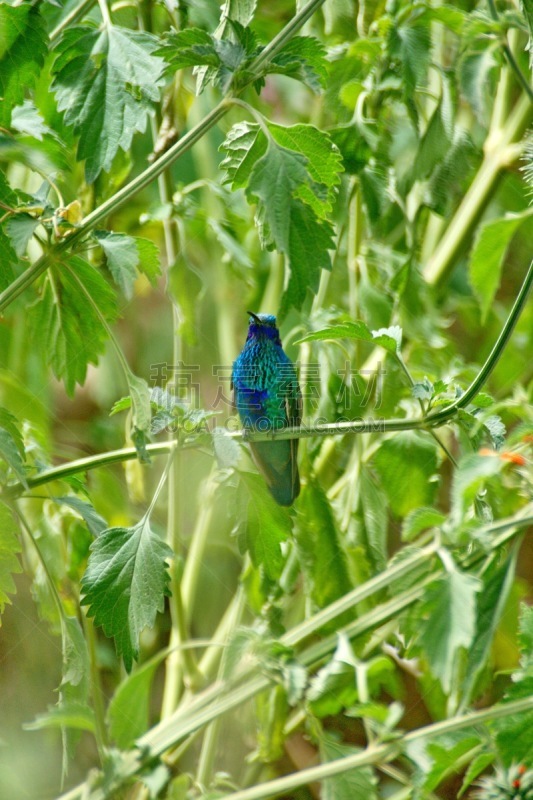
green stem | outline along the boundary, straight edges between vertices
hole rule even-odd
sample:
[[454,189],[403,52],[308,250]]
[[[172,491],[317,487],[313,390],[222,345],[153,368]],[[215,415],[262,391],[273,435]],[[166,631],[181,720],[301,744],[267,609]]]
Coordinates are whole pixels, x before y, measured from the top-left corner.
[[271,41],[248,67],[250,74],[256,76],[260,75],[262,66],[281,50],[284,46],[318,9],[324,4],[325,0],[310,0],[287,24]]
[[[222,685],[216,684],[195,697],[185,708],[177,710],[173,716],[161,722],[138,741],[139,750],[125,754],[120,770],[121,782],[135,774],[146,762],[162,753],[216,718],[243,703],[268,687],[270,683],[268,676],[250,677],[250,670],[237,678],[248,681],[236,686],[234,682]],[[345,630],[348,636],[362,635],[420,599],[424,588],[419,584],[351,623]],[[479,529],[479,535],[487,535],[493,551],[507,543],[521,528],[532,524],[533,507],[529,505],[519,515]],[[475,718],[469,715],[429,726],[432,735],[465,727],[465,718],[473,720],[471,724],[508,713],[518,713],[511,703],[493,708],[478,712],[481,716]],[[282,645],[291,646],[321,629],[330,616],[326,608],[281,638]],[[326,655],[323,644],[319,642],[300,653],[299,658],[303,664],[310,664]],[[393,566],[371,581],[378,581],[385,575],[399,577],[398,570],[404,568],[406,574],[419,565],[418,556]],[[80,800],[85,790],[85,783],[61,796],[60,800]],[[461,562],[461,568],[471,568],[486,556],[484,552],[472,554]],[[90,800],[105,800],[106,795],[97,789],[91,793]],[[438,576],[443,570],[441,562],[437,560],[435,571],[426,581]],[[428,729],[424,728],[406,735],[412,737],[427,735]],[[329,637],[328,646],[332,652],[338,638],[333,634]],[[533,703],[533,699],[529,698],[518,703],[526,703],[529,709]],[[340,605],[336,604],[338,614],[347,609]],[[379,583],[374,583],[374,592],[383,587]],[[490,534],[501,531],[501,535],[490,538]],[[358,589],[366,595],[367,587],[363,586]],[[352,592],[353,603],[360,598]]]
[[429,739],[490,722],[499,719],[533,710],[533,697],[529,697],[512,702],[498,705],[492,707],[428,725],[406,734],[397,741],[369,747],[363,752],[299,771],[299,772],[223,796],[225,800],[260,800],[291,792],[294,789],[344,773],[350,770],[394,759],[402,753],[406,747],[420,740]]
[[140,174],[89,214],[83,221],[68,237],[57,244],[50,253],[46,253],[6,288],[0,295],[0,312],[4,309],[54,263],[58,256],[81,239],[100,222],[127,202],[138,192],[148,185],[187,151],[226,114],[230,106],[228,99],[223,99],[219,104],[156,161]]
[[474,380],[464,393],[453,403],[441,410],[430,414],[425,418],[429,424],[438,425],[453,417],[458,409],[467,406],[485,384],[502,354],[517,323],[521,313],[526,303],[529,292],[533,283],[533,261],[532,261],[509,315],[491,352]]
[[490,199],[503,170],[517,159],[523,146],[516,144],[527,128],[532,116],[532,105],[527,95],[522,95],[510,115],[504,128],[490,132],[486,142],[486,151],[482,164],[434,252],[424,269],[424,277],[429,284],[441,285],[455,265],[457,258],[471,236],[480,216]]
[[61,35],[63,31],[73,23],[78,21],[83,15],[87,11],[93,6],[96,0],[81,0],[81,2],[71,10],[51,32],[49,36],[50,43],[53,43]]
[[[502,39],[502,48],[506,59],[519,82],[529,97],[531,103],[533,101],[533,89],[517,63],[511,48],[509,45],[505,32]],[[499,15],[494,0],[488,0],[488,5],[492,18],[497,22],[499,22]]]

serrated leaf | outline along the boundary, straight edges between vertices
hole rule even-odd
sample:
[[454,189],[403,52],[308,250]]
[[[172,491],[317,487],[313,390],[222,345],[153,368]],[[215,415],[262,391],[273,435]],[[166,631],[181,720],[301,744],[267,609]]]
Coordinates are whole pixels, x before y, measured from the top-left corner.
[[317,291],[320,269],[331,269],[329,250],[333,248],[332,227],[324,217],[329,211],[341,164],[340,157],[327,135],[310,126],[299,125],[288,128],[269,124],[270,135],[268,139],[257,125],[246,124],[233,127],[222,146],[227,155],[220,166],[227,171],[225,181],[231,183],[233,190],[244,185],[248,201],[258,203],[256,218],[263,246],[274,247],[287,257],[290,276],[281,307],[280,318],[292,306],[300,308],[308,290]]
[[381,479],[381,484],[388,498],[392,511],[399,516],[404,516],[414,509],[431,503],[435,495],[436,485],[429,480],[437,468],[436,449],[432,442],[412,432],[405,432],[382,442],[373,459],[373,463]]
[[0,6],[0,99],[0,126],[6,128],[10,126],[12,109],[24,101],[25,91],[35,83],[47,52],[47,32],[38,7],[28,4],[15,6],[4,3]]
[[82,581],[82,604],[88,606],[88,615],[94,618],[96,624],[102,626],[106,636],[114,638],[117,651],[123,658],[126,669],[130,671],[134,659],[138,660],[140,635],[144,628],[153,626],[157,613],[163,611],[165,596],[170,595],[167,562],[173,555],[169,546],[153,532],[150,526],[149,518],[145,516],[132,528],[118,527],[106,529],[93,543],[86,571]]
[[56,497],[55,496],[54,501],[70,507],[79,514],[84,519],[91,534],[96,537],[104,530],[108,527],[106,520],[101,517],[90,503],[73,495]]
[[74,702],[51,707],[47,713],[37,715],[33,722],[24,724],[23,726],[25,730],[35,731],[50,728],[65,728],[89,731],[94,733],[95,729],[95,724],[94,713],[86,704]]
[[281,545],[289,537],[292,527],[291,517],[287,509],[277,504],[271,496],[266,487],[263,479],[257,475],[241,471],[239,475],[247,496],[246,540],[253,564],[257,568],[262,567],[270,579],[278,581],[285,562],[282,552]]
[[388,517],[386,496],[381,487],[377,485],[369,470],[363,466],[360,477],[361,485],[360,499],[367,542],[369,550],[368,554],[375,571],[380,572],[384,570],[388,561],[387,546]]
[[[365,800],[377,800],[377,779],[371,767],[365,766],[338,774],[323,781],[321,796],[322,800],[353,800],[357,798],[365,798]],[[324,734],[320,738],[320,751],[322,763],[326,763],[362,752],[359,748],[340,743],[331,735]]]
[[425,79],[429,62],[431,41],[428,23],[415,18],[400,25],[392,24],[389,31],[389,46],[391,54],[398,59],[402,70],[404,81],[404,89],[408,97],[412,96],[416,85]]
[[310,341],[331,340],[342,339],[346,338],[367,341],[373,341],[372,333],[366,324],[360,320],[353,322],[347,322],[335,325],[308,334],[295,342],[298,344]]
[[420,507],[412,510],[405,519],[402,526],[402,539],[405,541],[411,541],[415,538],[423,531],[433,527],[439,527],[446,519],[445,515],[435,509],[426,507]]
[[494,753],[480,753],[470,763],[466,772],[460,789],[457,796],[458,800],[463,796],[465,792],[482,772],[495,761],[496,757]]
[[71,256],[59,264],[53,265],[48,272],[42,296],[32,309],[34,335],[56,377],[63,380],[68,394],[73,394],[76,383],[84,384],[88,363],[97,363],[98,357],[104,350],[107,334],[99,314],[88,299],[91,298],[108,321],[113,321],[117,315],[115,294],[98,271],[78,256]]
[[[146,436],[150,434],[151,416],[151,391],[146,381],[142,378],[138,377],[129,371],[127,377],[132,403],[132,420],[134,428]],[[145,460],[145,456],[143,452],[141,460]]]
[[445,737],[441,741],[429,742],[426,746],[427,756],[431,758],[433,763],[424,780],[423,786],[426,791],[431,792],[436,789],[439,785],[449,774],[454,772],[459,759],[480,746],[480,738],[470,732],[460,731]]
[[494,76],[497,70],[497,61],[495,57],[495,51],[499,44],[495,43],[491,46],[487,46],[486,42],[480,41],[475,47],[465,52],[458,64],[459,85],[463,95],[472,107],[479,121],[484,124],[492,107],[494,95]]
[[374,343],[378,344],[393,353],[398,353],[401,349],[403,334],[402,328],[396,325],[371,331]]
[[6,234],[3,229],[0,228],[0,291],[2,291],[12,283],[15,277],[12,266],[18,262],[17,256],[10,239]]
[[10,508],[4,503],[0,501],[0,615],[3,614],[6,604],[12,604],[9,595],[16,593],[16,587],[12,577],[13,573],[20,573],[22,569],[18,559],[17,555],[21,550],[18,537],[18,527]]
[[319,92],[325,85],[327,79],[326,56],[325,48],[319,40],[314,37],[306,36],[295,36],[267,63],[267,72],[280,74],[300,80],[311,88],[315,92]]
[[419,645],[423,648],[432,673],[440,682],[445,693],[450,693],[455,673],[456,657],[461,648],[469,649],[474,637],[476,628],[477,595],[483,586],[480,580],[459,570],[448,556],[446,565],[447,570],[444,576],[430,585],[426,591],[424,604],[427,615],[420,625]]
[[22,104],[13,108],[11,118],[11,127],[15,130],[19,132],[33,137],[39,141],[42,141],[45,134],[52,133],[51,128],[45,123],[43,118],[40,113],[30,101],[25,100]]
[[515,572],[517,552],[515,548],[511,555],[503,565],[485,579],[483,589],[479,596],[477,609],[476,632],[468,651],[467,662],[462,690],[463,694],[463,707],[467,707],[475,697],[474,693],[478,679],[485,666],[490,654],[491,646],[507,602],[513,583]]
[[118,747],[125,750],[132,746],[135,740],[148,730],[149,715],[150,691],[154,675],[161,661],[167,656],[167,651],[162,650],[157,655],[135,670],[123,681],[118,686],[109,704],[106,717],[109,728],[110,736]]
[[474,501],[478,493],[482,488],[487,480],[500,472],[503,467],[503,463],[498,456],[480,456],[476,454],[471,454],[461,459],[453,477],[452,490],[451,494],[452,506],[451,518],[453,523],[457,525],[461,523],[464,515]]
[[55,75],[51,90],[56,93],[58,111],[63,111],[65,124],[72,127],[79,138],[77,160],[86,160],[85,168],[87,181],[92,183],[102,170],[109,171],[118,149],[129,150],[134,132],[144,131],[148,115],[160,97],[164,61],[153,55],[159,41],[149,33],[131,30],[113,25],[99,29],[85,25],[67,29],[56,49],[57,57],[53,67]]
[[25,458],[25,451],[22,436],[18,428],[17,422],[16,418],[5,409],[0,406],[0,456],[13,471],[22,483],[27,487],[26,476],[26,470],[24,462]]
[[486,222],[478,231],[469,262],[469,281],[481,308],[481,320],[484,325],[499,286],[502,268],[507,250],[514,235],[522,225],[527,225],[527,237],[530,241],[533,237],[533,210]]
[[[306,581],[306,594],[318,608],[322,608],[349,591],[352,587],[348,571],[346,556],[342,548],[340,536],[336,526],[334,515],[327,497],[322,488],[315,480],[310,479],[302,490],[299,506],[302,515],[300,524],[296,525],[294,534],[298,555]],[[335,623],[336,628],[342,623],[337,619]]]
[[16,214],[8,219],[5,226],[6,231],[10,239],[17,256],[21,257],[25,255],[27,246],[40,222],[36,219],[28,214]]
[[107,265],[116,283],[127,298],[132,299],[134,282],[137,276],[137,269],[139,262],[139,255],[134,237],[123,234],[104,231],[98,231],[93,234],[104,251],[106,257]]

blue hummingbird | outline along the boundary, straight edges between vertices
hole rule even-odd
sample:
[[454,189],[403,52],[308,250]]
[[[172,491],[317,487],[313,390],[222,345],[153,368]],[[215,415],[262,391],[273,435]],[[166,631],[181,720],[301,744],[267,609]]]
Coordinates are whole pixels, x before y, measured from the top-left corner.
[[[244,428],[260,431],[274,430],[290,426],[298,426],[301,421],[301,393],[294,365],[283,350],[275,316],[247,311],[250,316],[248,333],[244,347],[233,365],[231,382],[234,393],[234,402]],[[298,439],[249,443],[255,463],[262,474],[273,497],[280,505],[287,506],[292,504],[300,492],[300,483],[297,462]]]

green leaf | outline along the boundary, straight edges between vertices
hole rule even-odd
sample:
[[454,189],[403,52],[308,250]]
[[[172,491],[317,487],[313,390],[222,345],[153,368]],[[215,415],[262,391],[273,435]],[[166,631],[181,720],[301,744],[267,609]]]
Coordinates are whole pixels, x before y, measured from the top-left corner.
[[115,295],[99,272],[78,256],[71,256],[60,264],[52,266],[48,272],[42,296],[32,310],[34,335],[56,377],[64,380],[67,392],[72,396],[76,383],[84,384],[88,363],[97,363],[98,357],[104,350],[107,334],[100,317],[89,298],[95,303],[106,320],[113,321],[117,315]]
[[17,256],[10,239],[0,227],[0,291],[1,291],[8,287],[13,281],[15,277],[12,267],[18,261]]
[[114,638],[117,651],[123,658],[126,669],[130,672],[133,659],[138,660],[140,635],[144,628],[153,626],[157,613],[163,611],[165,596],[170,595],[167,562],[173,555],[171,549],[151,529],[149,519],[146,515],[132,528],[118,527],[110,528],[101,533],[92,545],[86,572],[82,580],[82,604],[88,606],[88,615],[94,618],[96,625],[101,625],[106,636]]
[[[306,581],[307,587],[306,593],[318,608],[322,608],[346,593],[352,588],[345,554],[340,543],[340,537],[332,510],[324,490],[315,480],[310,478],[302,490],[299,506],[302,516],[297,518],[294,534],[299,558]],[[342,623],[337,619],[335,623],[336,628]]]
[[85,168],[87,181],[92,183],[103,169],[109,171],[118,149],[129,150],[134,132],[145,130],[147,118],[155,101],[159,101],[164,61],[152,55],[158,44],[158,39],[145,32],[135,31],[117,26],[107,26],[101,29],[86,25],[68,28],[56,48],[57,56],[53,68],[55,75],[51,90],[56,93],[58,111],[65,111],[64,121],[79,137],[77,160],[86,160]]
[[241,471],[239,475],[247,498],[246,541],[253,564],[257,568],[262,567],[270,579],[274,581],[279,580],[285,561],[280,544],[286,541],[290,534],[292,527],[291,517],[287,509],[278,505],[271,496],[266,487],[264,481],[260,476],[247,472]]
[[152,285],[156,284],[158,277],[161,273],[158,248],[152,241],[142,238],[134,237],[124,234],[105,231],[97,231],[93,234],[105,253],[107,265],[116,283],[128,299],[132,299],[135,280],[139,272],[145,273]]
[[480,123],[485,124],[493,105],[495,81],[498,65],[495,56],[495,52],[500,43],[496,42],[491,46],[487,46],[486,41],[479,41],[473,48],[466,51],[458,63],[459,85],[463,95],[472,107]]
[[245,187],[249,202],[258,202],[256,220],[263,246],[274,247],[287,257],[290,275],[280,314],[282,318],[290,306],[300,308],[309,289],[316,293],[321,269],[331,269],[329,252],[333,247],[333,230],[326,217],[330,210],[339,173],[342,168],[340,156],[327,135],[310,126],[298,125],[286,128],[269,123],[269,140],[256,124],[245,123],[233,127],[222,146],[227,155],[220,167],[226,170],[225,182],[231,184],[233,189]]
[[91,504],[73,495],[59,497],[54,497],[54,501],[70,507],[80,515],[86,523],[89,530],[93,536],[97,536],[108,527],[107,522],[99,515]]
[[500,473],[504,464],[498,456],[480,456],[476,454],[469,454],[461,459],[453,477],[451,497],[451,521],[453,525],[460,525],[467,511],[488,479]]
[[107,720],[110,736],[118,747],[125,750],[132,746],[135,740],[145,733],[149,725],[150,693],[154,675],[160,663],[168,654],[166,650],[161,650],[157,655],[135,670],[123,681],[118,686],[109,704],[107,711]]
[[476,630],[477,595],[483,586],[480,580],[459,570],[448,554],[445,561],[446,571],[445,576],[430,584],[425,594],[424,606],[426,617],[420,624],[419,644],[423,648],[432,673],[440,682],[445,693],[449,694],[454,679],[456,662],[458,651],[462,648],[469,649],[474,638]]
[[86,704],[74,702],[50,707],[47,713],[37,715],[34,721],[23,725],[23,729],[33,731],[46,729],[67,728],[88,731],[94,733],[95,729],[95,724],[94,713]]
[[427,755],[432,761],[432,765],[424,779],[423,786],[428,793],[434,791],[445,778],[458,771],[457,764],[463,756],[480,746],[480,738],[470,732],[460,731],[444,737],[440,741],[428,742],[426,748]]
[[431,41],[427,22],[417,18],[413,15],[412,19],[398,25],[394,23],[389,28],[389,49],[392,56],[398,59],[403,75],[405,92],[407,97],[411,97],[416,86],[422,82],[426,77],[430,56]]
[[360,340],[374,343],[382,347],[392,353],[396,353],[401,344],[402,332],[398,326],[371,331],[363,321],[357,320],[352,322],[345,322],[331,326],[327,328],[315,331],[297,340],[296,344],[311,341],[346,339]]
[[462,690],[463,694],[463,704],[466,708],[475,697],[476,685],[489,657],[494,637],[503,614],[513,584],[515,573],[517,552],[515,548],[511,555],[504,564],[486,578],[478,600],[476,628],[476,634],[468,650],[467,663]]
[[436,484],[430,480],[437,468],[436,450],[433,443],[414,432],[405,432],[383,441],[373,459],[373,464],[381,479],[381,484],[388,498],[391,509],[397,516],[404,516],[416,508],[431,504],[436,492]]
[[384,570],[388,561],[387,546],[388,519],[387,506],[387,498],[381,487],[377,485],[371,473],[367,468],[363,467],[361,471],[360,480],[361,484],[360,499],[366,536],[369,552],[368,554],[375,571],[380,572]]
[[[322,782],[321,800],[353,800],[357,798],[365,798],[365,800],[377,800],[377,779],[371,767],[366,766],[347,771],[326,779]],[[326,734],[321,734],[319,743],[322,764],[351,756],[361,752],[360,748],[340,743],[333,736]]]
[[27,486],[26,477],[26,471],[24,462],[25,458],[25,452],[23,439],[18,427],[16,418],[5,409],[0,406],[0,456],[13,471],[25,487]]
[[38,7],[30,4],[13,6],[3,3],[0,7],[0,99],[0,127],[10,127],[12,109],[24,101],[25,91],[33,86],[44,63],[44,59],[47,52],[47,33]]
[[402,541],[411,541],[417,537],[422,531],[435,527],[440,527],[446,519],[445,515],[435,509],[427,507],[420,507],[412,510],[404,520],[402,527]]
[[26,252],[27,246],[40,222],[39,220],[27,214],[16,214],[9,218],[6,223],[5,227],[14,249],[18,257],[23,257]]
[[17,555],[21,550],[18,537],[18,526],[11,510],[6,504],[0,501],[0,615],[4,613],[5,605],[12,603],[8,595],[16,593],[16,587],[12,577],[12,573],[20,573],[22,569],[18,559]]
[[[151,424],[151,391],[146,381],[142,378],[138,377],[129,371],[127,377],[131,400],[132,414],[132,420],[135,431],[143,434],[143,443],[145,437],[149,436]],[[140,449],[134,437],[133,438],[141,461],[150,461],[143,445]]]
[[496,757],[494,753],[479,753],[469,765],[464,777],[462,784],[457,796],[459,800],[465,792],[482,772],[495,761]]
[[314,92],[318,92],[325,86],[327,78],[326,53],[324,46],[318,39],[308,36],[295,36],[267,63],[267,73],[277,73],[300,80],[311,88]]
[[527,226],[527,239],[531,240],[533,236],[533,209],[518,214],[510,215],[504,218],[493,220],[483,225],[478,231],[469,262],[469,281],[481,308],[481,320],[484,325],[499,286],[504,259],[512,239],[519,228],[523,225]]
[[19,132],[33,137],[39,141],[43,140],[45,134],[49,134],[53,132],[45,123],[40,113],[30,101],[26,100],[20,105],[15,107],[12,112],[11,123],[11,127]]

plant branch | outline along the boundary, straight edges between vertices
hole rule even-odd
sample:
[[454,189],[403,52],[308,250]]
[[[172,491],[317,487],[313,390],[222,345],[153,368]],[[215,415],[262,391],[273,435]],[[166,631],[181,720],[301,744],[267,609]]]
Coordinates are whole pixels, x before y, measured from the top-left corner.
[[[523,73],[519,66],[509,45],[506,34],[502,33],[502,48],[509,65],[513,71],[520,84],[527,94],[531,103],[533,103],[533,89],[526,77]],[[492,19],[499,23],[499,14],[494,0],[488,0],[488,4]]]
[[50,33],[49,36],[50,43],[53,43],[71,23],[78,21],[83,15],[87,11],[95,4],[96,0],[81,0],[81,2],[70,11],[58,24]]
[[421,740],[440,736],[509,716],[533,710],[533,697],[527,697],[513,702],[496,705],[480,711],[476,711],[419,728],[404,735],[396,741],[368,747],[365,751],[310,768],[239,791],[223,796],[223,800],[260,800],[276,796],[302,786],[344,773],[350,770],[390,760],[400,755],[408,745]]

